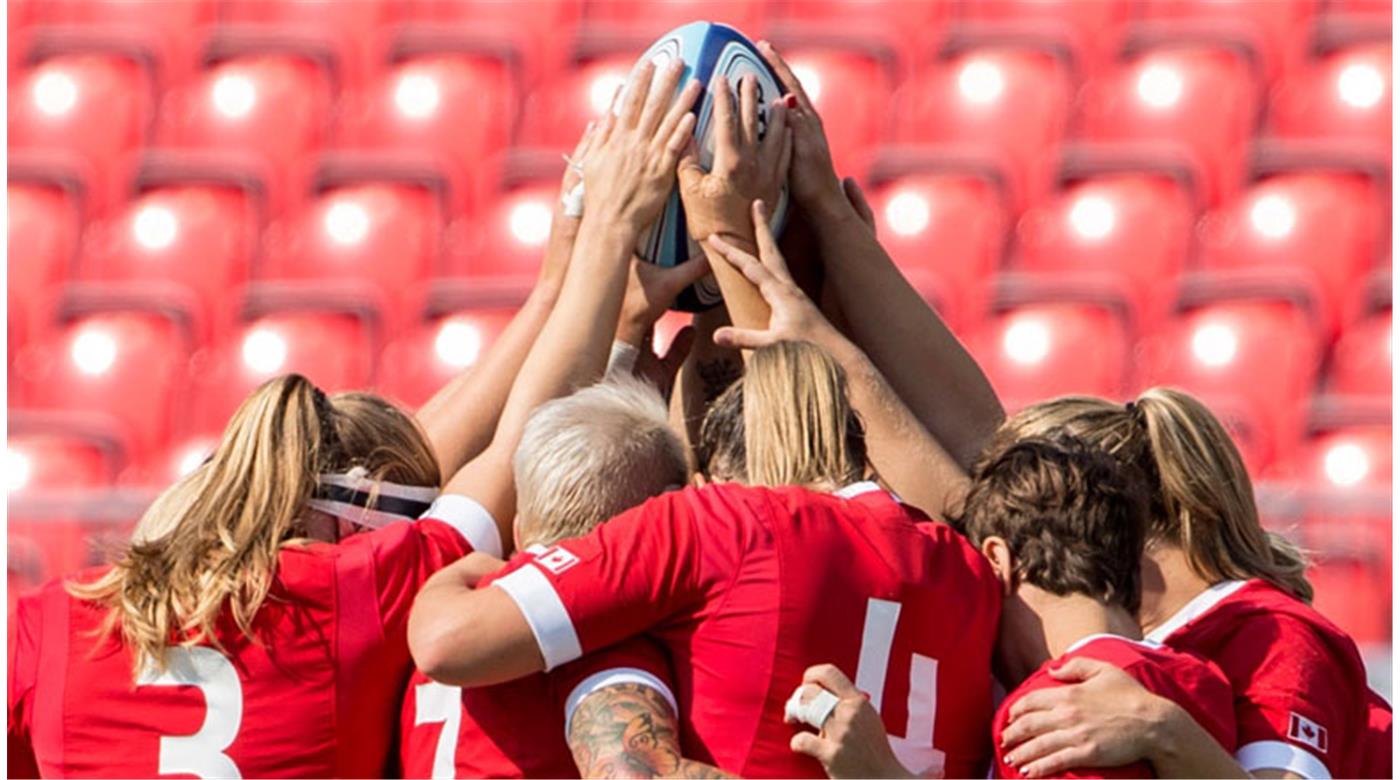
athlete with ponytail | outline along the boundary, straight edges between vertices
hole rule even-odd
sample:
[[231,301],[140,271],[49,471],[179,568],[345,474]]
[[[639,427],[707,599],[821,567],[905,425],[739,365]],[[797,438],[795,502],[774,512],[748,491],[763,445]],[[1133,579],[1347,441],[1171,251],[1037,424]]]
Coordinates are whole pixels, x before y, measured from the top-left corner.
[[[412,667],[406,639],[409,610],[417,591],[435,572],[472,551],[499,557],[508,551],[513,513],[466,496],[459,480],[438,491],[458,471],[491,471],[501,449],[491,449],[503,413],[522,420],[529,408],[505,408],[517,375],[563,293],[565,273],[574,250],[578,221],[556,219],[538,282],[514,321],[470,374],[453,380],[414,417],[372,394],[348,393],[328,397],[300,375],[277,378],[256,389],[236,412],[209,460],[163,493],[142,517],[132,541],[111,566],[84,571],[20,600],[11,625],[8,710],[10,776],[153,777],[157,775],[375,777],[392,773],[392,750],[402,695]],[[572,168],[562,185],[568,193],[579,179]]]

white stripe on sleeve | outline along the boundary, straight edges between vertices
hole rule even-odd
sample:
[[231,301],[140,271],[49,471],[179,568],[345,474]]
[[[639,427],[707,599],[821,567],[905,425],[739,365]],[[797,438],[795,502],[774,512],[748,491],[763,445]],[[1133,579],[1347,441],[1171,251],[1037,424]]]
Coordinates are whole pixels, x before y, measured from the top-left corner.
[[1242,768],[1251,773],[1258,770],[1271,769],[1290,772],[1311,780],[1331,780],[1331,774],[1326,765],[1310,752],[1300,747],[1281,741],[1258,741],[1240,747],[1235,755]]
[[533,564],[527,564],[491,584],[502,589],[512,598],[525,617],[534,635],[545,662],[545,670],[549,671],[582,655],[579,639],[564,604],[545,575]]
[[422,518],[438,520],[451,526],[461,534],[475,550],[499,558],[503,557],[503,547],[499,530],[491,514],[483,505],[471,498],[461,494],[443,494],[437,498],[424,514]]
[[679,717],[678,707],[673,692],[665,683],[653,674],[645,670],[629,667],[618,667],[593,674],[578,684],[567,697],[565,708],[565,734],[566,740],[571,731],[572,718],[580,705],[590,695],[612,685],[632,683],[652,688],[661,694],[671,707],[673,714]]

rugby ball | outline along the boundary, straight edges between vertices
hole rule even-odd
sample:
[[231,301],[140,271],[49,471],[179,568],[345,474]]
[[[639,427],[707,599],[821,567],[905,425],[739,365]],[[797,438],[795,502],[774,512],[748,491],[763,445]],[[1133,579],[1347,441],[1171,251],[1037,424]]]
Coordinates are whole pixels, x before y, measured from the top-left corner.
[[[736,29],[722,24],[699,21],[681,26],[662,36],[640,57],[634,70],[649,60],[659,67],[678,57],[685,65],[678,90],[693,77],[705,86],[694,108],[697,118],[694,133],[701,165],[708,171],[713,159],[713,138],[711,123],[713,99],[708,87],[715,75],[720,73],[728,81],[737,99],[739,82],[746,74],[755,73],[758,87],[760,137],[766,132],[769,105],[782,94],[781,82],[751,41]],[[640,239],[637,252],[644,261],[670,267],[702,254],[701,248],[689,238],[679,191],[673,190],[659,219]],[[679,297],[674,308],[686,311],[699,311],[713,307],[723,301],[714,277],[707,277]],[[786,182],[776,203],[771,206],[771,228],[779,236],[785,220],[788,198]]]

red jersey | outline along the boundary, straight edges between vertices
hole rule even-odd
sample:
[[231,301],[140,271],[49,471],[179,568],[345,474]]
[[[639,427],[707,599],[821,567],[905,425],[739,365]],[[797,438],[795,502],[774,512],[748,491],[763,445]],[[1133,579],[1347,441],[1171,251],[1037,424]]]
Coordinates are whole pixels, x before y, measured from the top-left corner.
[[[1233,693],[1229,682],[1216,667],[1188,654],[1174,651],[1152,642],[1140,642],[1116,635],[1098,634],[1083,638],[1058,658],[1048,661],[1016,688],[1002,703],[993,722],[992,740],[996,747],[995,778],[1025,778],[1016,768],[1005,763],[1001,735],[1009,723],[1009,714],[1015,703],[1033,691],[1065,685],[1050,676],[1049,671],[1074,658],[1087,658],[1106,662],[1123,670],[1150,692],[1173,701],[1184,709],[1227,750],[1233,752],[1237,743]],[[1156,776],[1150,763],[1141,761],[1121,767],[1075,769],[1060,776],[1073,778],[1151,778]]]
[[657,640],[671,655],[681,712],[681,744],[686,756],[744,776],[823,777],[821,764],[788,748],[796,727],[783,722],[784,703],[810,665],[832,661],[855,680],[882,715],[897,756],[913,771],[969,777],[984,772],[990,749],[986,726],[992,714],[990,660],[1000,612],[1000,586],[982,556],[949,527],[933,523],[868,482],[831,495],[795,488],[771,489],[722,484],[667,493],[603,524],[583,538],[564,541],[530,561],[518,561],[493,585],[506,591],[526,616],[549,669],[642,632]]
[[1368,689],[1368,729],[1366,751],[1360,778],[1393,778],[1393,714],[1391,706],[1378,694]]
[[[616,683],[636,683],[656,689],[677,710],[671,683],[670,665],[661,649],[649,639],[638,637],[591,654],[546,674],[537,674],[498,685],[467,689],[435,683],[416,669],[405,692],[400,724],[400,764],[405,778],[443,778],[466,777],[521,778],[533,777],[574,778],[580,776],[567,742],[568,725],[579,704],[589,694]],[[525,558],[546,549],[534,546]]]
[[1245,770],[1280,769],[1310,778],[1356,777],[1362,774],[1368,736],[1368,688],[1364,664],[1352,639],[1307,605],[1265,581],[1226,581],[1205,590],[1147,638],[1212,661],[1229,678],[1234,692],[1239,746],[1235,756]]
[[[398,523],[333,544],[317,543],[284,547],[270,593],[252,623],[257,642],[248,640],[226,616],[217,632],[224,651],[208,646],[169,649],[165,671],[146,670],[133,680],[133,656],[116,635],[94,636],[106,613],[100,606],[71,597],[59,581],[18,602],[16,640],[11,646],[8,702],[10,743],[29,746],[43,776],[90,777],[155,777],[161,775],[343,777],[385,776],[401,697],[412,666],[406,639],[408,613],[418,588],[435,570],[478,547],[500,554],[499,536],[484,509],[464,496],[443,496],[420,521]],[[77,575],[85,581],[101,575],[100,568]]]

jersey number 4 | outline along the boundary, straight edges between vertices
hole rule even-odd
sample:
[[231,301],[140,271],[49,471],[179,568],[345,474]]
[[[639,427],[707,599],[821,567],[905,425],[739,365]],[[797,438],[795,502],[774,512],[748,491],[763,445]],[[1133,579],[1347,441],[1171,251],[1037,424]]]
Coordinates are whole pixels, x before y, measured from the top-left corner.
[[[943,776],[946,754],[933,746],[936,705],[938,660],[915,653],[911,654],[907,721],[904,738],[892,734],[889,738],[894,753],[906,769],[919,776]],[[856,675],[855,684],[858,689],[867,693],[876,712],[882,712],[882,702],[893,643],[901,609],[899,602],[871,598],[868,602]]]
[[147,668],[137,681],[140,686],[196,686],[204,696],[206,709],[205,719],[200,729],[189,736],[160,736],[158,773],[162,775],[191,774],[201,778],[242,778],[238,766],[225,752],[233,743],[241,726],[243,701],[241,685],[234,668],[227,658],[215,650],[204,647],[184,647],[167,649],[165,670],[158,672],[153,668]]

